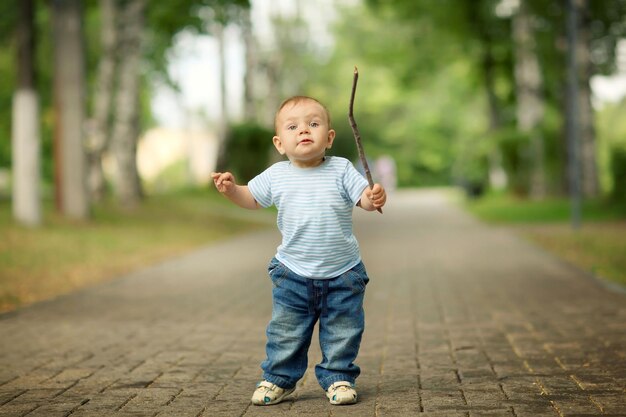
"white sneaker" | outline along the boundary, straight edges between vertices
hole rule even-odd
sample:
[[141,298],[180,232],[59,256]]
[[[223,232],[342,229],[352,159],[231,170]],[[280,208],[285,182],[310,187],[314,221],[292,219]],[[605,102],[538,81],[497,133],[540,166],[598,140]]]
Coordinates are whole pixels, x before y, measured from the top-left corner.
[[295,387],[290,389],[285,389],[281,388],[274,384],[268,381],[264,380],[258,384],[256,390],[255,390],[251,399],[251,402],[256,405],[271,405],[279,403],[283,401],[285,397],[295,391]]
[[346,381],[339,381],[332,384],[328,389],[326,394],[329,399],[331,404],[336,405],[340,405],[353,404],[357,402],[357,395],[356,391],[351,383]]

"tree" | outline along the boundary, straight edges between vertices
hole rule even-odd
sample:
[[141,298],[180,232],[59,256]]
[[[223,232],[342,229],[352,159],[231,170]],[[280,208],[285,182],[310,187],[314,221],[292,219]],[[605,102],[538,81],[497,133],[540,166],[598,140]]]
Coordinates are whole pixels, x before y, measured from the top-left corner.
[[81,0],[52,0],[54,51],[54,69],[55,115],[56,126],[55,130],[56,178],[57,206],[64,215],[76,219],[86,219],[89,215],[89,205],[86,182],[86,157],[84,145],[84,128],[86,106],[85,95],[85,60],[82,27]]
[[[12,138],[12,122],[13,106],[16,83],[16,68],[17,64],[15,50],[16,25],[18,20],[18,12],[19,8],[16,0],[7,0],[0,3],[0,74],[3,74],[0,78],[0,137],[5,138]],[[0,140],[0,170],[4,170],[11,167],[12,163],[12,140]]]
[[[436,25],[436,46],[445,51],[447,41],[466,45],[459,53],[459,59],[471,59],[475,68],[483,67],[483,84],[487,91],[490,126],[495,126],[498,119],[500,124],[497,129],[490,128],[489,137],[498,136],[508,176],[517,190],[528,190],[535,195],[563,190],[565,160],[565,135],[564,131],[566,62],[565,57],[565,1],[547,2],[540,0],[522,0],[519,13],[502,12],[517,2],[494,0],[443,0],[437,3],[429,2],[368,0],[367,4],[374,7],[380,17],[390,11],[397,22],[412,22],[417,31]],[[598,184],[597,147],[593,125],[594,115],[591,107],[589,82],[592,75],[611,72],[615,62],[615,44],[626,32],[623,16],[626,12],[626,0],[616,0],[608,2],[577,0],[579,20],[578,48],[579,92],[583,173],[583,181],[587,196],[597,195]],[[438,51],[433,54],[420,40],[406,43],[404,65],[412,74],[405,78],[417,80],[428,77],[419,73],[425,62],[433,61],[438,66]],[[500,69],[500,76],[492,88],[490,69]],[[515,81],[517,100],[510,100],[509,85]],[[516,50],[515,66],[509,66],[508,57],[501,59]],[[507,25],[514,36],[508,36],[499,29]],[[508,39],[516,39],[516,47],[506,44]],[[509,48],[507,52],[489,53],[503,47]],[[403,69],[396,72],[402,77]],[[524,36],[525,31],[533,36]]]
[[255,78],[258,64],[256,51],[259,49],[252,31],[251,11],[250,8],[246,8],[242,10],[241,23],[241,27],[245,53],[244,93],[244,120],[248,122],[258,122],[258,118],[256,106],[255,87]]
[[140,118],[139,104],[140,84],[140,70],[142,59],[142,38],[145,22],[146,0],[128,0],[120,11],[120,25],[122,29],[118,45],[119,63],[119,78],[117,88],[115,92],[115,103],[113,133],[111,146],[116,164],[116,174],[114,178],[114,188],[116,196],[121,205],[127,207],[135,207],[143,197],[143,193],[137,169],[136,156],[137,141],[139,136],[140,130],[139,122]]
[[[106,0],[85,2],[65,0],[51,0],[47,2],[32,1],[37,29],[37,58],[33,65],[37,70],[36,84],[43,117],[33,117],[37,122],[24,124],[36,129],[41,124],[41,171],[45,182],[54,177],[57,208],[70,217],[83,218],[89,207],[85,183],[86,175],[86,149],[89,154],[90,166],[99,178],[94,188],[99,195],[103,187],[100,165],[103,150],[113,151],[113,147],[104,145],[107,130],[112,131],[118,117],[129,116],[118,109],[115,115],[111,109],[120,102],[126,102],[116,92],[120,84],[128,81],[111,82],[112,49],[120,50],[117,45],[111,49],[111,39],[99,48],[95,40],[99,33],[92,28],[115,26],[116,30],[121,18],[111,19],[105,8],[130,4],[130,0]],[[139,71],[138,92],[136,98],[138,105],[133,109],[140,113],[134,120],[135,146],[129,146],[127,161],[135,160],[136,140],[143,123],[149,122],[147,81],[160,77],[167,78],[167,51],[177,33],[186,28],[206,33],[206,22],[201,11],[221,5],[249,7],[248,0],[174,0],[165,2],[145,2],[145,22],[142,36],[150,39],[142,45],[141,56],[134,70]],[[13,38],[20,8],[29,5],[30,1],[7,0],[0,3],[0,121],[0,136],[9,137],[11,128],[17,128],[18,124],[10,122],[12,101],[18,73],[24,75],[30,72],[15,68],[20,61],[13,57]],[[16,161],[25,154],[11,141],[0,141],[0,164],[3,169],[20,163]],[[87,139],[84,130],[87,99],[85,81],[95,80],[92,117],[88,126],[91,134]],[[28,189],[20,185],[12,187],[18,194]],[[48,25],[53,26],[53,36],[48,35]],[[53,66],[50,61],[50,55],[54,56]],[[88,26],[82,22],[90,18]],[[13,151],[21,156],[12,157]],[[139,183],[135,168],[135,180]],[[54,100],[51,93],[54,89]]]
[[104,197],[105,189],[105,181],[102,163],[102,156],[110,144],[112,106],[114,95],[115,79],[117,64],[117,58],[116,54],[118,31],[117,24],[118,16],[118,0],[100,0],[99,5],[101,16],[100,43],[101,47],[101,54],[98,64],[94,97],[93,111],[87,144],[88,159],[89,165],[88,184],[90,196],[93,201],[99,201]]
[[594,124],[594,113],[591,103],[591,90],[590,81],[593,74],[593,66],[591,58],[591,16],[587,0],[576,0],[572,6],[577,8],[578,24],[577,45],[575,46],[578,70],[579,70],[578,80],[579,86],[578,90],[579,94],[578,98],[580,139],[581,187],[584,197],[597,197],[599,193],[599,187],[597,163],[596,138]]
[[[176,34],[187,28],[205,33],[207,29],[206,17],[217,20],[222,26],[229,22],[235,9],[249,6],[248,0],[178,0],[174,2],[149,2],[145,0],[127,0],[121,4],[119,11],[120,25],[116,26],[120,31],[117,37],[118,69],[118,79],[114,101],[115,105],[113,120],[111,147],[117,166],[117,174],[114,179],[114,189],[118,200],[123,206],[133,207],[144,197],[136,165],[136,152],[137,142],[141,129],[140,97],[142,76],[140,69],[144,66],[152,77],[161,77],[172,83],[167,74],[166,50],[171,46]],[[143,38],[148,38],[151,42],[143,42]]]
[[546,196],[545,161],[544,142],[541,130],[541,125],[544,114],[544,103],[542,95],[543,80],[534,40],[533,25],[533,17],[529,11],[526,0],[521,0],[517,11],[513,16],[513,33],[515,52],[515,76],[517,95],[517,123],[519,130],[529,136],[531,173],[530,174],[530,195],[535,198],[542,198]]
[[468,9],[468,18],[472,30],[477,36],[481,46],[479,54],[480,69],[482,76],[487,99],[489,127],[488,134],[491,142],[488,157],[490,186],[495,189],[501,189],[505,187],[508,179],[503,168],[503,158],[501,149],[497,141],[499,132],[505,127],[505,114],[506,100],[498,94],[496,86],[508,77],[499,76],[507,62],[511,60],[508,51],[511,44],[509,34],[511,30],[505,19],[494,19],[494,10],[495,4],[493,0],[481,0],[476,6]]
[[571,223],[573,228],[576,229],[580,226],[581,216],[580,169],[580,162],[579,153],[580,148],[578,139],[580,127],[579,120],[579,99],[578,91],[579,87],[578,76],[578,59],[577,54],[578,40],[578,6],[575,4],[576,0],[567,0],[567,37],[568,43],[567,92],[566,131],[568,143],[570,191],[571,203]]
[[40,154],[39,103],[38,95],[35,85],[36,70],[34,65],[35,45],[34,12],[34,0],[24,0],[19,3],[19,16],[16,33],[17,47],[18,84],[13,99],[13,145],[12,149],[13,159],[13,215],[18,222],[30,226],[38,226],[41,222],[40,171]]
[[[247,42],[245,46],[250,47],[250,24],[249,7],[243,7],[236,2],[219,2],[212,6],[212,13],[209,14],[208,30],[216,39],[218,43],[219,57],[220,102],[221,114],[218,126],[219,148],[217,153],[216,170],[222,171],[227,169],[228,161],[227,151],[230,134],[231,115],[230,114],[227,87],[226,39],[225,32],[230,22],[238,22],[243,28],[244,42]],[[249,113],[251,110],[251,84],[250,61],[252,50],[246,51],[246,61],[247,69],[245,83],[246,106],[245,110]],[[241,9],[248,9],[244,11]]]
[[227,148],[229,135],[230,113],[228,107],[227,92],[226,59],[226,45],[225,32],[228,20],[228,9],[223,6],[215,8],[215,16],[209,30],[215,36],[218,43],[219,74],[220,96],[220,106],[221,114],[218,126],[219,147],[216,165],[216,170],[221,172],[227,170]]

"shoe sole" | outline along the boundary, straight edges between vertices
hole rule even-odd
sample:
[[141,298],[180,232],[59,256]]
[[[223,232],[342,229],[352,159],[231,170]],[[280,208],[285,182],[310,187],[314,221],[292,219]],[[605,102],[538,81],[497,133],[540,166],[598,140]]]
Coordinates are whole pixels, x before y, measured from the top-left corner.
[[295,386],[293,389],[287,390],[280,396],[273,400],[269,402],[256,402],[255,400],[251,400],[252,404],[254,405],[261,406],[274,405],[279,403],[283,401],[287,396],[291,394],[295,391]]
[[346,398],[342,400],[336,401],[338,400],[333,400],[332,397],[327,395],[328,398],[330,402],[330,404],[335,405],[351,405],[357,403],[357,398],[359,397],[350,398]]

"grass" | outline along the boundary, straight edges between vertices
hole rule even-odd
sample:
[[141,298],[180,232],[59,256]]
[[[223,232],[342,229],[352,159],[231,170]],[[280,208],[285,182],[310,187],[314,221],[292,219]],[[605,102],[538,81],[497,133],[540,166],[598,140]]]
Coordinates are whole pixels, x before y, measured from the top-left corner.
[[523,236],[548,251],[590,273],[597,277],[626,287],[626,213],[623,208],[600,201],[584,202],[582,209],[582,226],[576,230],[571,227],[570,216],[570,202],[565,199],[552,199],[541,201],[526,200],[500,194],[492,194],[480,199],[468,201],[465,205],[475,216],[489,223],[512,227]]
[[0,227],[2,238],[0,242],[0,313],[41,300],[50,298],[117,277],[133,270],[185,252],[219,239],[266,226],[265,218],[248,215],[241,212],[217,193],[208,191],[196,191],[151,197],[137,210],[125,211],[108,202],[94,208],[92,220],[85,222],[73,222],[58,216],[47,203],[44,212],[44,225],[39,228],[25,228],[14,223],[11,219],[11,208],[9,201],[0,201]]
[[[37,301],[47,299],[124,275],[129,272],[226,237],[267,226],[273,222],[273,215],[269,213],[244,211],[236,208],[215,192],[207,191],[188,192],[150,197],[138,210],[130,212],[119,209],[110,201],[94,208],[92,220],[85,222],[73,222],[58,216],[47,203],[45,210],[44,226],[34,229],[22,227],[12,222],[10,202],[0,199],[0,312],[8,311]],[[504,195],[490,195],[484,198],[467,202],[465,206],[478,217],[490,223],[510,226],[538,245],[566,260],[604,279],[626,285],[626,215],[617,208],[600,202],[585,203],[582,229],[575,231],[569,226],[569,202],[565,200],[551,200],[539,202],[523,200]]]
[[[570,201],[563,198],[554,198],[543,200],[530,200],[504,194],[490,194],[482,198],[468,201],[467,207],[480,218],[491,223],[510,224],[562,223],[568,223],[570,219]],[[582,206],[582,220],[593,222],[617,221],[626,219],[626,212],[618,206],[609,204],[603,200],[585,201]]]

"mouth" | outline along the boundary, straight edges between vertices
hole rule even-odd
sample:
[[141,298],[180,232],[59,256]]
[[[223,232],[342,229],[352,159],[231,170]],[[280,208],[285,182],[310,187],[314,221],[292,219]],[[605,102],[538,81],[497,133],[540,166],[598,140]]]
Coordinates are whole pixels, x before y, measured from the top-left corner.
[[299,146],[301,144],[307,144],[312,143],[314,142],[310,139],[304,139],[298,142]]

